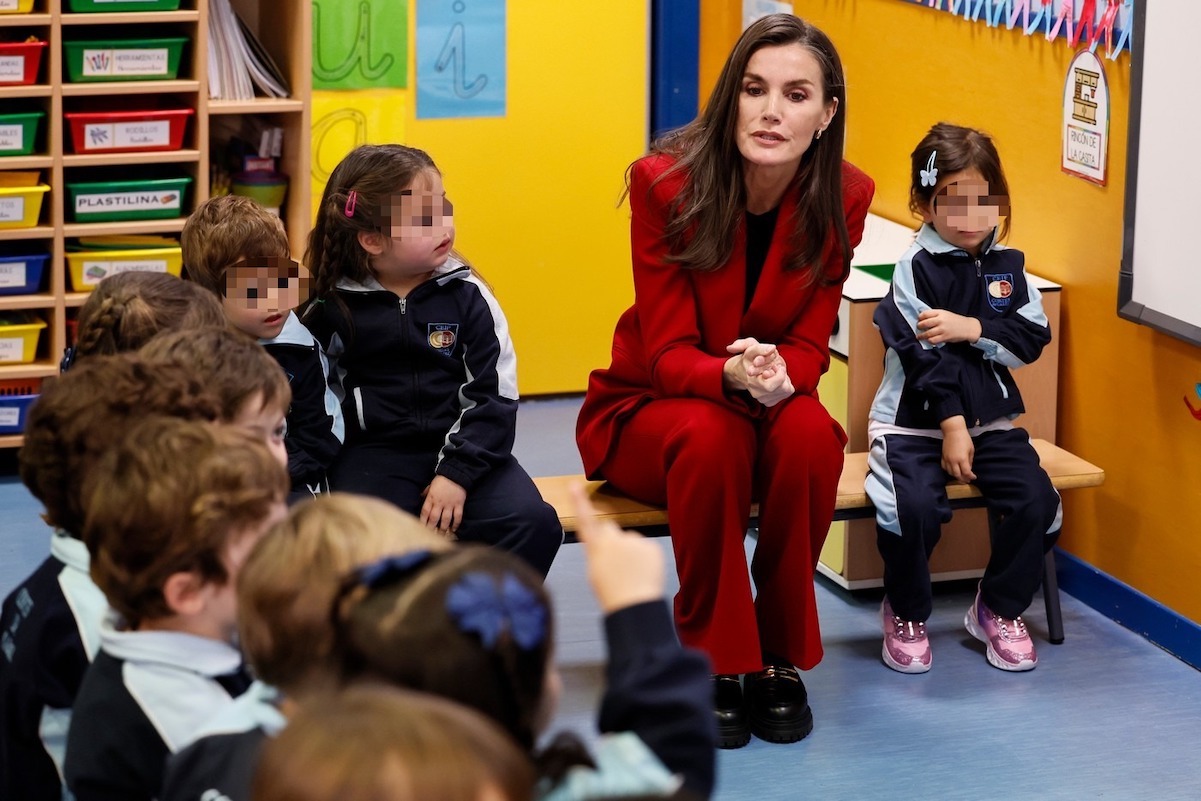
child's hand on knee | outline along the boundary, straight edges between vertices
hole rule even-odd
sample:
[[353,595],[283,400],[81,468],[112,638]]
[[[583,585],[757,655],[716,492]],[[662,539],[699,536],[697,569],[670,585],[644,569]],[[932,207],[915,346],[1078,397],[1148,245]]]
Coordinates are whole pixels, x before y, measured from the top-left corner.
[[944,434],[941,464],[944,470],[957,480],[966,483],[976,480],[976,476],[972,470],[972,463],[974,456],[974,443],[967,429],[965,419],[961,415],[943,421],[941,425]]
[[661,600],[665,594],[664,555],[657,544],[637,533],[624,531],[612,522],[599,520],[581,485],[576,484],[571,490],[578,523],[577,535],[587,554],[589,579],[603,612],[608,613],[649,601]]
[[443,476],[437,475],[423,493],[425,499],[420,514],[421,522],[435,529],[452,540],[462,520],[464,506],[467,494],[465,489],[455,482]]

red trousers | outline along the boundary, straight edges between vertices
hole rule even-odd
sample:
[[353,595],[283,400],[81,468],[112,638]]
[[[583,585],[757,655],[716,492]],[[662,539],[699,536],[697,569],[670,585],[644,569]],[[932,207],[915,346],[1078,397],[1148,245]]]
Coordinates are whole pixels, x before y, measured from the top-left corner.
[[[623,425],[620,437],[601,472],[623,493],[647,502],[666,505],[680,584],[674,606],[677,629],[682,642],[709,654],[715,673],[745,673],[763,669],[762,652],[785,658],[804,670],[820,662],[822,651],[813,580],[817,561],[833,516],[846,439],[842,429],[815,397],[800,395],[772,408],[767,416],[756,420],[706,400],[689,398],[652,400]],[[752,497],[760,500],[759,535],[748,577],[744,543]],[[751,577],[758,594],[752,598]]]

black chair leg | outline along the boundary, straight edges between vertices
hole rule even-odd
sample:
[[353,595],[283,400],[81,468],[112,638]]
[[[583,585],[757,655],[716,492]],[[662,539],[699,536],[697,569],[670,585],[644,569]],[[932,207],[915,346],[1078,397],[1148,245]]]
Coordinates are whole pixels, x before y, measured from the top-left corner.
[[[1043,590],[1048,630],[1048,640],[1053,644],[1062,644],[1065,639],[1056,570],[1054,553],[1053,549],[1046,553],[1044,560],[1043,575]],[[991,534],[1000,523],[1001,517],[990,509],[988,513],[988,520]]]
[[1053,549],[1046,553],[1044,561],[1043,589],[1048,629],[1048,640],[1054,644],[1062,644],[1065,638],[1054,554]]

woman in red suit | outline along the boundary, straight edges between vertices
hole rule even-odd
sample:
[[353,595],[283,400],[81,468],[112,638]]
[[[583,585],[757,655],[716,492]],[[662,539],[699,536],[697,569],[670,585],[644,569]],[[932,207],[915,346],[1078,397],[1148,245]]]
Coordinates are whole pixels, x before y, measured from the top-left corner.
[[[644,501],[666,505],[680,582],[674,613],[682,642],[706,651],[714,664],[718,731],[723,747],[741,747],[753,733],[771,742],[793,742],[807,735],[814,724],[797,667],[811,669],[822,656],[812,576],[832,517],[846,436],[817,399],[817,382],[829,365],[828,346],[853,248],[859,242],[874,186],[870,178],[842,159],[847,106],[841,62],[825,34],[791,14],[776,14],[753,23],[735,44],[704,112],[690,124],[658,140],[628,171],[635,302],[616,324],[611,367],[593,372],[577,425],[577,439],[587,472]],[[750,571],[758,594],[753,599],[743,544],[753,498],[760,502],[759,535]]]

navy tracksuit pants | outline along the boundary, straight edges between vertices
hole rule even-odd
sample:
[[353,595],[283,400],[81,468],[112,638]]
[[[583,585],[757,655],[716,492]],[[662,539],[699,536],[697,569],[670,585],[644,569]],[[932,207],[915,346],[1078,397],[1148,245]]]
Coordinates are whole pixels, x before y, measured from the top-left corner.
[[[972,469],[978,478],[973,482],[985,497],[991,515],[1001,520],[990,530],[991,552],[981,583],[981,599],[993,612],[1005,618],[1017,618],[1029,606],[1041,580],[1044,557],[1058,538],[1062,515],[1060,497],[1042,468],[1025,429],[989,431],[975,437]],[[941,438],[894,434],[879,437],[871,444],[866,489],[877,510],[877,542],[884,564],[884,587],[895,614],[910,621],[927,621],[933,607],[928,559],[941,536],[941,526],[953,516],[944,486],[953,479],[941,467],[942,442]]]
[[[544,501],[531,479],[515,458],[510,455],[506,462],[493,469],[467,492],[462,521],[457,533],[458,541],[483,543],[509,551],[522,558],[545,577],[564,538],[556,511]],[[392,445],[366,443],[345,446],[330,471],[330,486],[335,491],[362,493],[381,498],[414,515],[418,515],[424,501],[422,493],[435,475],[437,450],[401,450]]]

